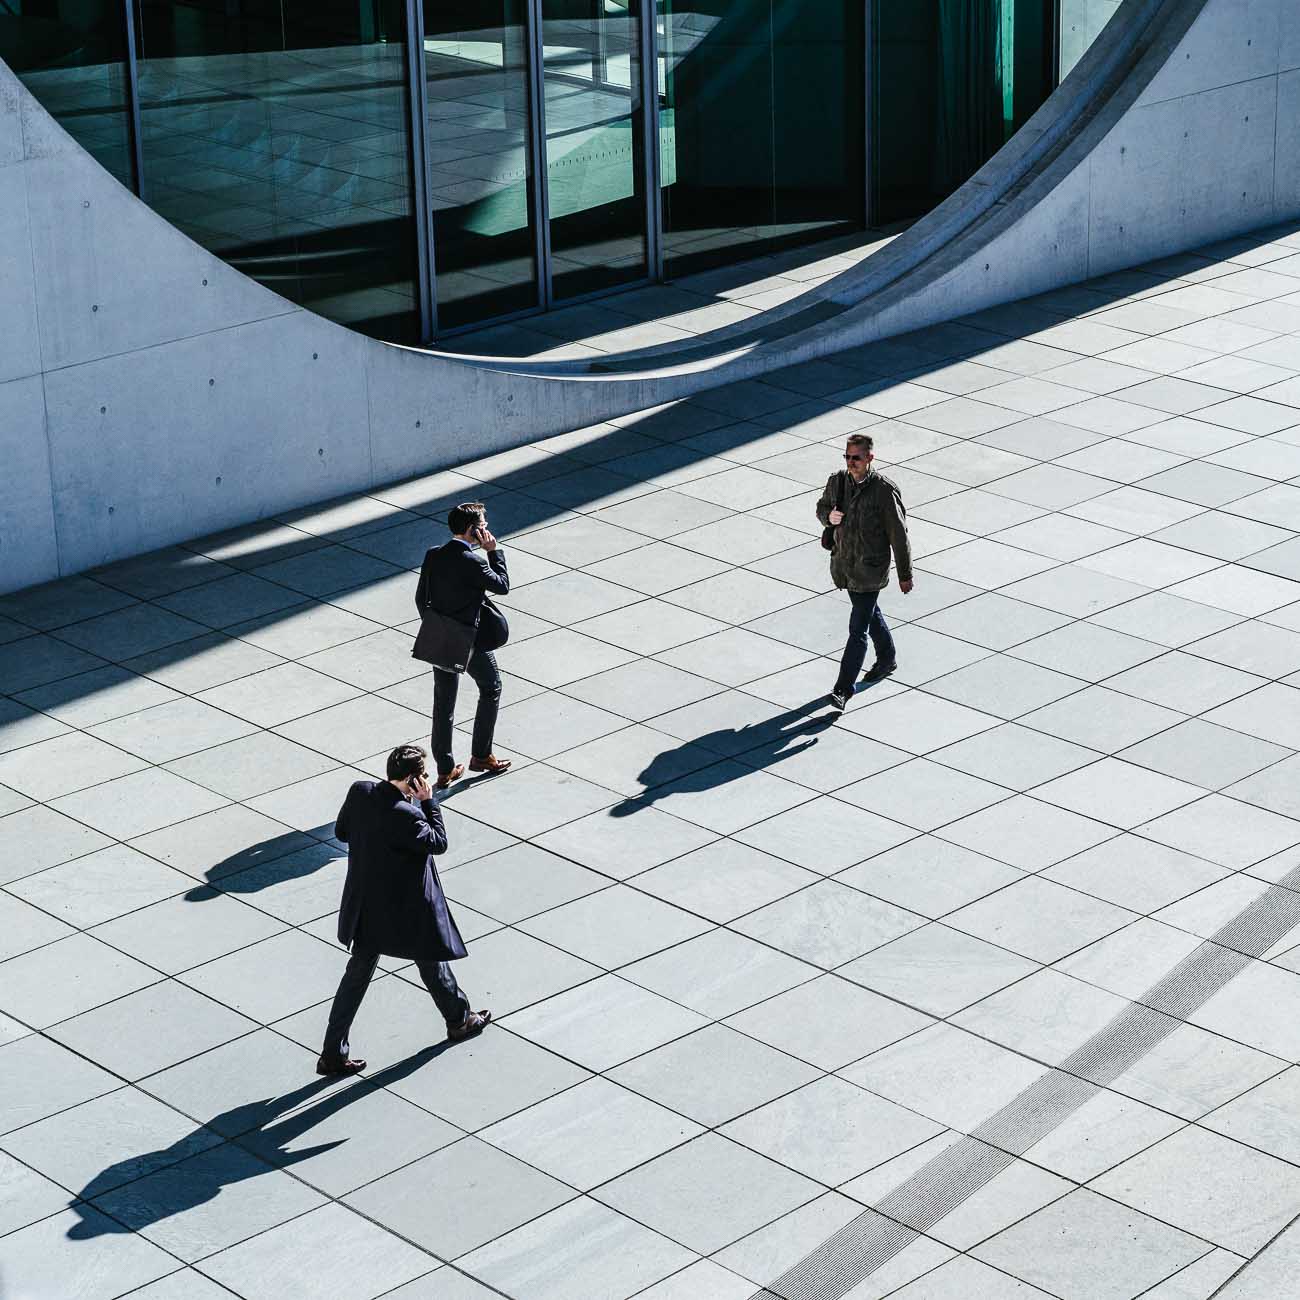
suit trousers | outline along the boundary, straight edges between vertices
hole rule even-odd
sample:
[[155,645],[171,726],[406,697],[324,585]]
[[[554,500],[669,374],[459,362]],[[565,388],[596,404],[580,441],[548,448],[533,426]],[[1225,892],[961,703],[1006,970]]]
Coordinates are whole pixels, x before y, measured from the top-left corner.
[[[484,758],[491,754],[502,688],[494,653],[475,649],[468,663],[467,672],[477,685],[479,694],[471,745],[471,757]],[[433,703],[431,749],[438,773],[442,775],[451,771],[455,765],[452,748],[454,711],[458,692],[459,674],[435,667],[434,699]]]
[[891,633],[878,604],[879,591],[860,592],[848,591],[852,606],[847,640],[835,688],[838,693],[848,694],[853,691],[855,680],[865,661],[867,645],[869,639],[880,663],[892,663],[895,659],[895,648]]
[[[355,943],[333,1002],[321,1054],[329,1060],[347,1059],[350,1051],[349,1036],[350,1028],[374,974],[380,955],[377,951]],[[460,989],[448,962],[432,961],[417,961],[416,966],[421,978],[448,1026],[453,1027],[462,1023],[470,1012],[469,1001]]]

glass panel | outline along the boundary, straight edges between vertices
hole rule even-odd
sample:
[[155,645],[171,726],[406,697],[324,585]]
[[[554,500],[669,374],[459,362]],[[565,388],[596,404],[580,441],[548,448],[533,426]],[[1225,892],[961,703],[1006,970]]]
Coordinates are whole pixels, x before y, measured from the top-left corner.
[[424,0],[427,127],[439,329],[448,329],[535,306],[538,301],[529,178],[526,14],[523,0]]
[[1053,88],[1053,0],[875,0],[871,123],[873,144],[875,222],[886,225],[918,217],[933,208],[974,174],[1039,107]]
[[845,0],[658,0],[657,15],[660,49],[660,147],[666,258],[670,273],[677,274],[862,227],[864,220],[863,132],[864,56],[861,3]]
[[647,276],[645,165],[640,97],[639,0],[543,0],[544,90],[553,297],[560,299],[618,285]]
[[124,9],[120,0],[0,0],[0,56],[60,124],[124,185],[134,187],[126,82]]
[[196,240],[256,279],[322,315],[383,338],[409,342],[419,336],[412,215],[404,5],[400,0],[140,0],[140,80],[145,196],[156,209]]

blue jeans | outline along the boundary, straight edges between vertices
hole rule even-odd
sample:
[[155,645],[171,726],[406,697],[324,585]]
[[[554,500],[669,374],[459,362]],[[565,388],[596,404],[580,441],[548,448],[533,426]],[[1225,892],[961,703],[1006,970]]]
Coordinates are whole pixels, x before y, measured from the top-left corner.
[[882,663],[894,663],[896,655],[894,641],[878,604],[879,591],[859,592],[849,591],[852,604],[848,635],[835,688],[836,693],[851,694],[856,679],[864,664],[869,638],[878,660]]

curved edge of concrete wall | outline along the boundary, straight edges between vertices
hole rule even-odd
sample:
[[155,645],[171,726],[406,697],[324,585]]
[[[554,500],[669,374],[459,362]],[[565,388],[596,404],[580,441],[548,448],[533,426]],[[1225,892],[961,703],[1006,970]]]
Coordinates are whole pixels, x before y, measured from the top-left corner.
[[[296,307],[205,252],[120,186],[56,124],[5,66],[0,63],[0,440],[7,472],[0,480],[0,590],[9,590],[685,396],[711,386],[898,333],[1283,219],[1300,211],[1300,8],[1290,0],[1126,0],[1108,34],[1140,21],[1164,36],[1143,45],[1092,121],[1041,148],[1063,93],[1097,75],[1107,49],[1096,49],[1000,157],[909,234],[908,248],[934,241],[905,273],[889,278],[890,262],[866,265],[859,286],[842,281],[802,316],[774,312],[760,341],[716,337],[711,355],[644,356],[625,373],[561,367],[549,372],[377,343]],[[1034,164],[992,202],[975,203],[976,193],[1037,147]],[[969,203],[981,216],[945,242],[936,236]]]
[[[1266,147],[1279,115],[1264,84],[1253,97],[1212,94],[1254,81],[1270,82],[1294,69],[1299,10],[1285,0],[1126,0],[1065,81],[1005,148],[950,198],[861,265],[752,321],[716,330],[687,345],[666,345],[592,361],[543,363],[477,358],[477,364],[555,378],[732,367],[732,373],[759,373],[769,355],[779,364],[879,339],[1281,221],[1298,211],[1297,177],[1288,173],[1277,186],[1275,171],[1286,172],[1286,143],[1279,139],[1276,159]],[[1183,184],[1189,154],[1199,148],[1206,175],[1231,177],[1234,184],[1191,192]],[[1150,105],[1171,102],[1157,134],[1149,134]],[[1231,130],[1249,124],[1254,111],[1253,132]],[[1148,147],[1130,155],[1134,142]]]
[[1157,70],[1208,0],[1122,0],[1123,10],[1094,41],[1069,76],[1017,135],[953,195],[860,265],[752,320],[712,330],[689,344],[665,344],[591,360],[568,362],[509,361],[493,356],[465,357],[471,363],[525,374],[559,376],[624,374],[664,367],[698,369],[772,345],[788,347],[810,334],[836,330],[851,307],[875,307],[885,291],[896,288],[912,294],[923,290],[931,277],[933,259],[963,241],[969,250],[984,243],[1025,209],[1023,197],[1032,181],[1038,194],[1061,179],[1056,161],[1068,143],[1076,154],[1101,138]]

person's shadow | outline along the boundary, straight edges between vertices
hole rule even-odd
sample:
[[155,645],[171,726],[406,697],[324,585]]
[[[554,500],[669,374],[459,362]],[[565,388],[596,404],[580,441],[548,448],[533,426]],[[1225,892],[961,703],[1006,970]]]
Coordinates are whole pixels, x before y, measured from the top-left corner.
[[656,800],[668,793],[698,793],[720,787],[739,776],[734,759],[745,769],[768,769],[818,743],[819,734],[833,726],[838,716],[832,712],[811,716],[822,708],[822,701],[813,701],[758,723],[735,728],[718,729],[660,751],[637,776],[645,791],[609,808],[610,816],[626,817],[653,806]]
[[217,892],[231,894],[252,894],[288,881],[314,874],[345,853],[335,842],[320,840],[302,832],[287,831],[281,835],[258,842],[227,856],[204,872],[205,884],[195,886],[184,895],[186,901],[203,902],[219,896]]
[[[376,1073],[347,1081],[348,1086],[335,1089],[336,1079],[318,1078],[282,1096],[249,1103],[226,1110],[164,1148],[129,1156],[101,1170],[79,1191],[71,1208],[82,1217],[67,1230],[67,1238],[80,1241],[107,1234],[136,1232],[162,1220],[213,1200],[228,1186],[308,1160],[341,1145],[345,1138],[291,1151],[287,1147],[318,1124],[381,1087],[407,1077],[454,1045],[446,1041],[427,1047]],[[126,1186],[149,1175],[163,1173],[144,1196]],[[121,1188],[120,1202],[110,1205],[111,1218],[92,1202]]]

